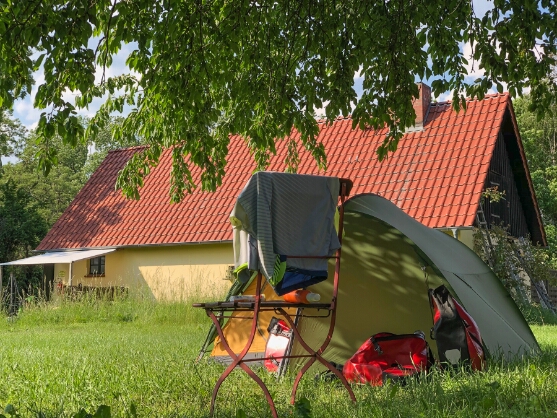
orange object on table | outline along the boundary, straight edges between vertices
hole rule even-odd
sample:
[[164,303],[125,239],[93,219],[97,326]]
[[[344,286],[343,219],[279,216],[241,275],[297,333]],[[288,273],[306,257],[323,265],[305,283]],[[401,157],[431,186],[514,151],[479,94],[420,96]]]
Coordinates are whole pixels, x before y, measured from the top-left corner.
[[320,301],[320,295],[316,293],[313,293],[308,290],[299,289],[288,293],[283,296],[284,301],[291,303],[304,303],[308,304],[314,302]]

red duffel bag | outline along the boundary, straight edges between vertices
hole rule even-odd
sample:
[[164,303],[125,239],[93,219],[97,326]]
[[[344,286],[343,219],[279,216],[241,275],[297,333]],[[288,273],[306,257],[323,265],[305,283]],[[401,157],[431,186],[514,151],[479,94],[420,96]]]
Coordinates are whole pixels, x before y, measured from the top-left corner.
[[343,374],[349,382],[370,384],[374,386],[382,386],[386,379],[390,379],[396,381],[404,379],[408,376],[428,371],[433,363],[433,357],[422,331],[418,331],[413,334],[404,334],[398,335],[390,333],[383,333],[375,334],[361,346],[358,350],[344,365]]

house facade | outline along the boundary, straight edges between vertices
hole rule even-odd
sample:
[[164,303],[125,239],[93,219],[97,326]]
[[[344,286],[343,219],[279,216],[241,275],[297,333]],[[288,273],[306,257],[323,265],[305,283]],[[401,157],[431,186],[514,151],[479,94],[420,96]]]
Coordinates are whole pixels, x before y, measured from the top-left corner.
[[[232,243],[215,243],[217,244],[143,246],[119,248],[115,251],[99,257],[75,261],[71,267],[71,283],[69,279],[70,267],[69,263],[54,263],[52,281],[66,285],[93,287],[123,287],[144,293],[148,297],[167,300],[183,300],[196,295],[205,297],[220,296],[230,288],[230,266],[232,262]],[[105,263],[103,271],[91,269],[91,262],[97,261]]]
[[[480,201],[488,224],[506,224],[514,236],[530,236],[535,243],[547,244],[510,97],[506,94],[487,95],[483,100],[468,100],[466,111],[455,112],[450,102],[432,103],[430,87],[420,83],[420,98],[413,103],[417,114],[416,126],[408,131],[400,141],[397,151],[382,162],[378,161],[375,151],[387,134],[387,130],[353,129],[351,118],[339,118],[331,124],[320,123],[319,139],[325,147],[328,169],[320,172],[311,155],[300,147],[299,173],[337,176],[350,179],[355,183],[351,194],[372,193],[381,195],[427,226],[443,230],[471,247]],[[146,177],[139,201],[126,200],[114,187],[118,172],[140,147],[111,152],[36,249],[46,254],[77,252],[83,258],[67,263],[53,263],[45,270],[48,282],[75,286],[123,286],[144,291],[156,299],[180,299],[192,296],[219,296],[230,287],[230,267],[233,263],[232,230],[228,219],[236,198],[256,167],[241,137],[232,137],[223,185],[214,193],[196,190],[179,204],[169,204],[170,151],[163,153],[159,165]],[[271,158],[268,170],[284,172],[287,144],[285,140],[277,142],[277,154]],[[483,190],[493,187],[505,192],[505,198],[496,204],[482,199]],[[87,251],[107,250],[106,254],[87,257]],[[299,142],[299,135],[294,132],[290,139]],[[193,178],[199,178],[199,171],[192,169]]]

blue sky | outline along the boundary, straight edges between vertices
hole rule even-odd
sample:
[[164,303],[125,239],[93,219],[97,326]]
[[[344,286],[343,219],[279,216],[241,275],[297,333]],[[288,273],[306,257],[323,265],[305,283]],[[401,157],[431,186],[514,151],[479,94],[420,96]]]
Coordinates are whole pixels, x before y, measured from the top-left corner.
[[[34,109],[33,102],[38,86],[44,82],[44,76],[42,71],[38,71],[35,75],[36,82],[30,95],[14,104],[14,117],[20,120],[22,124],[29,129],[33,129],[37,125],[40,115],[44,110]],[[112,66],[107,69],[107,76],[113,76],[125,73],[128,71],[125,61],[128,56],[134,47],[131,44],[126,46],[114,57]],[[474,8],[477,16],[482,16],[493,7],[492,1],[484,0],[474,0]],[[102,99],[97,99],[90,105],[89,109],[83,109],[78,112],[84,116],[92,116],[98,109],[102,102]],[[474,79],[482,74],[477,68],[473,69],[471,64],[468,69],[470,79]],[[356,90],[359,96],[362,90],[362,80],[356,75],[355,80]],[[452,92],[447,92],[436,98],[439,102],[451,97]],[[470,45],[463,45],[462,49],[464,56],[469,56],[471,49]],[[68,92],[65,96],[66,100],[73,102],[73,94]],[[97,70],[96,81],[100,81],[101,71]],[[14,158],[3,159],[3,162],[15,162]],[[323,109],[315,109],[319,115]]]

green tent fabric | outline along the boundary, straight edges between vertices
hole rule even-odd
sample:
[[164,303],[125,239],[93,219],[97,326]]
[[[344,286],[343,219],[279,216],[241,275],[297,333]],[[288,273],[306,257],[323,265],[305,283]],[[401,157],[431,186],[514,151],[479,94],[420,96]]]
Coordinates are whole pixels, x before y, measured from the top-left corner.
[[[324,356],[328,361],[344,363],[369,336],[379,332],[410,333],[421,329],[427,336],[433,323],[426,290],[444,283],[478,323],[485,345],[491,355],[509,358],[526,354],[539,349],[534,336],[518,308],[507,291],[488,266],[470,249],[449,235],[427,227],[410,217],[388,200],[372,194],[354,196],[345,203],[345,235],[343,240],[337,321],[332,341]],[[300,322],[301,332],[311,346],[318,347],[328,327],[328,318],[307,318]],[[332,291],[331,280],[312,287],[313,291],[323,294],[325,301]],[[300,354],[304,352],[294,343],[293,353]],[[435,342],[428,338],[435,354]]]
[[[435,355],[436,343],[429,338],[429,331],[433,324],[427,290],[444,284],[477,322],[486,347],[491,355],[512,358],[537,351],[539,347],[527,323],[509,294],[488,266],[468,247],[443,232],[426,227],[409,216],[389,201],[376,194],[355,195],[345,203],[344,230],[336,326],[331,342],[324,355],[327,360],[343,364],[370,335],[381,332],[408,333],[420,330],[425,333]],[[307,343],[317,349],[325,338],[329,325],[329,317],[304,317],[299,320],[299,330]],[[322,300],[329,300],[332,293],[334,265],[331,261],[329,268],[329,279],[309,288],[322,295]],[[233,338],[239,340],[247,338],[236,327],[224,328],[224,332],[236,333]],[[294,338],[292,354],[306,354]],[[324,315],[320,312],[309,308],[303,310],[306,315]],[[289,366],[299,366],[299,360],[293,359]],[[266,324],[259,323],[260,329],[266,329]]]

